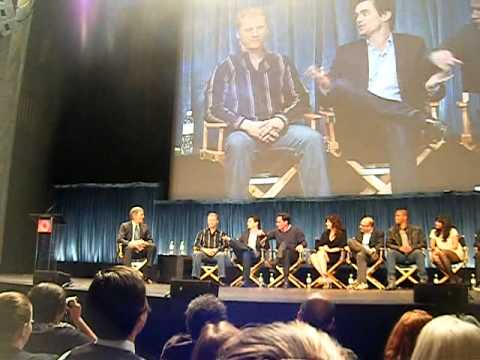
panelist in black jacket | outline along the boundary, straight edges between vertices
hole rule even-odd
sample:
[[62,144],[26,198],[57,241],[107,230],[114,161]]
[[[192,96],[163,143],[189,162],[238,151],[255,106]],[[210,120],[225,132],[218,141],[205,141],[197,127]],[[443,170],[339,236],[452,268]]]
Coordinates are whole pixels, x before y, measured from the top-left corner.
[[261,230],[261,222],[259,217],[255,215],[250,215],[247,220],[247,230],[242,234],[238,240],[231,240],[230,244],[237,258],[243,265],[243,286],[247,287],[251,285],[250,276],[250,271],[252,263],[259,258],[261,249],[269,247],[264,235],[261,235],[260,228]]
[[[311,72],[323,97],[319,100],[323,106],[334,108],[337,120],[336,129],[341,148],[344,154],[362,162],[375,162],[387,160],[390,164],[393,192],[418,191],[416,176],[416,157],[420,133],[425,127],[433,129],[429,124],[439,125],[425,111],[427,97],[437,100],[444,96],[444,88],[440,85],[450,77],[440,72],[428,61],[424,40],[412,35],[393,33],[395,11],[394,0],[358,0],[355,9],[357,30],[362,39],[342,46],[337,49],[336,58],[328,74],[322,68]],[[378,158],[382,151],[386,153],[388,159]]]
[[154,273],[152,267],[154,263],[156,254],[156,247],[153,240],[152,235],[147,224],[144,221],[144,210],[140,207],[136,206],[129,211],[130,220],[121,224],[117,236],[117,244],[119,247],[119,256],[122,260],[123,264],[127,266],[131,265],[132,259],[147,257],[147,263],[144,269],[144,276],[146,281],[149,282],[154,278]]
[[368,289],[368,286],[366,278],[368,264],[377,261],[379,258],[380,252],[380,248],[384,246],[385,237],[384,232],[376,229],[373,217],[369,216],[365,216],[360,220],[359,231],[355,237],[355,238],[348,240],[348,245],[355,257],[358,268],[356,281],[353,285],[353,289],[358,290]]

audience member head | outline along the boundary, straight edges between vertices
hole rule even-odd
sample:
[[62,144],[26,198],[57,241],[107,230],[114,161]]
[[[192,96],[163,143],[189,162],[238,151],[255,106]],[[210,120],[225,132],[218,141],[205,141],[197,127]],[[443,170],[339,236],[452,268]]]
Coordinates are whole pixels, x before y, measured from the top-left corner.
[[32,331],[32,306],[27,296],[17,292],[5,292],[0,294],[0,349],[7,349],[11,348],[22,349],[28,341]]
[[58,285],[53,283],[41,283],[36,285],[29,291],[28,296],[33,306],[33,318],[36,323],[57,323],[62,320],[65,314],[66,306],[66,294],[64,289]]
[[335,331],[335,304],[319,295],[314,295],[302,304],[297,314],[297,320],[304,322],[319,330],[323,331],[330,335],[333,335]]
[[108,269],[97,272],[89,288],[86,303],[86,314],[94,331],[100,339],[113,340],[127,340],[134,341],[135,337],[142,331],[148,316],[150,309],[147,301],[145,286],[142,275],[139,271],[125,266],[115,266]]
[[418,337],[416,345],[411,360],[471,359],[480,359],[480,329],[476,326],[451,315],[446,315],[435,318],[431,321],[423,328]]
[[308,359],[312,360],[343,359],[343,349],[329,335],[324,332],[319,331],[305,323],[296,321],[289,323],[278,323],[243,329],[241,333],[229,339],[220,350],[218,358],[224,360],[289,359]]
[[445,240],[447,240],[450,234],[451,229],[454,228],[454,227],[449,218],[445,216],[438,216],[435,218],[435,222],[434,227],[436,236],[440,236]]
[[209,323],[204,326],[194,348],[192,355],[192,360],[213,360],[217,359],[217,355],[220,348],[227,340],[241,332],[241,331],[227,321],[222,321],[215,324]]
[[187,307],[185,314],[186,328],[195,341],[200,335],[202,328],[209,323],[215,324],[228,319],[225,305],[216,297],[210,294],[202,295],[192,300]]
[[358,32],[361,37],[368,38],[380,31],[392,31],[395,24],[395,0],[357,0],[357,2],[354,10],[356,23]]
[[333,230],[337,233],[341,233],[346,231],[340,217],[337,215],[333,214],[326,217],[325,221],[325,225],[328,231],[329,230]]
[[360,231],[362,234],[366,233],[370,233],[374,230],[375,224],[374,218],[371,216],[365,215],[367,216],[362,217],[362,218],[360,221],[359,227]]
[[210,211],[207,216],[207,225],[209,229],[215,229],[218,227],[220,219],[218,213],[214,211]]
[[260,218],[256,215],[250,215],[247,219],[247,226],[248,230],[257,229],[261,229],[261,222]]
[[480,28],[480,0],[472,0],[470,1],[471,5],[471,9],[472,11],[471,16],[472,22],[479,30]]
[[276,225],[277,229],[282,231],[287,229],[288,227],[291,223],[291,219],[289,214],[287,213],[278,213],[276,216]]
[[385,349],[385,360],[409,359],[415,346],[416,340],[421,330],[428,322],[432,320],[432,316],[424,310],[413,310],[405,313],[402,316],[395,325],[387,341]]
[[249,7],[243,9],[238,12],[236,20],[237,32],[237,37],[240,43],[242,50],[247,51],[252,51],[264,49],[264,45],[269,32],[267,17],[264,10],[258,7]]
[[139,207],[140,206],[135,206],[130,209],[129,214],[131,220],[138,224],[140,224],[144,222],[144,212],[143,208]]
[[408,225],[409,216],[408,209],[404,208],[397,208],[395,211],[394,217],[395,225],[398,227],[404,226]]

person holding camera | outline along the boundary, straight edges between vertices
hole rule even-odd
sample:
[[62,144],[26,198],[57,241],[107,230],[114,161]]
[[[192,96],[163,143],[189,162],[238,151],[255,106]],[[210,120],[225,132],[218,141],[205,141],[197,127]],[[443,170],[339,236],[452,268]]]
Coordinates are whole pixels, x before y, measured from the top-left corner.
[[[96,341],[96,336],[82,317],[82,308],[77,297],[67,297],[64,289],[56,284],[50,283],[40,283],[35,286],[29,291],[28,296],[33,306],[33,318],[34,322],[31,337],[24,349],[32,353],[47,353],[60,355],[77,346]],[[64,321],[67,317],[69,322]]]

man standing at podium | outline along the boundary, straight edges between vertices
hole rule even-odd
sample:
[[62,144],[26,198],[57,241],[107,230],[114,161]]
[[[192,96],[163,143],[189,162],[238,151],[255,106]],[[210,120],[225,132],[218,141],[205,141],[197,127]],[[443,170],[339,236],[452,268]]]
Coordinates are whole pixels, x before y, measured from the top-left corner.
[[152,266],[153,266],[156,253],[156,248],[150,231],[148,225],[144,221],[144,212],[143,208],[137,206],[132,208],[129,212],[130,221],[125,222],[121,224],[117,236],[118,256],[126,266],[131,266],[132,259],[146,258],[147,262],[143,270],[145,280],[148,284],[152,282],[153,275]]

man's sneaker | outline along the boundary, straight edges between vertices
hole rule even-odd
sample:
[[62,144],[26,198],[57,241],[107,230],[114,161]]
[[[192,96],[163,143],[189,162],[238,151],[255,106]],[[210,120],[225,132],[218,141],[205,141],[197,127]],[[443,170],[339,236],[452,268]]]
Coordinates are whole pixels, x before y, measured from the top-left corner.
[[369,287],[367,283],[363,282],[361,283],[359,283],[354,286],[353,287],[354,290],[367,290]]

